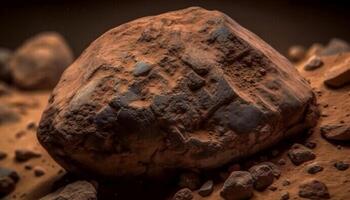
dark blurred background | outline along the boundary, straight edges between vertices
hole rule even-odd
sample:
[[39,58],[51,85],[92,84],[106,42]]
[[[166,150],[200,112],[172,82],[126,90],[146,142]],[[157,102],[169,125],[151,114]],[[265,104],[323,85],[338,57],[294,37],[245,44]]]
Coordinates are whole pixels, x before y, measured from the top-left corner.
[[289,46],[296,44],[308,46],[315,42],[327,43],[330,38],[337,37],[350,41],[350,6],[346,1],[334,0],[323,1],[309,0],[214,0],[207,1],[173,0],[146,0],[142,1],[130,0],[112,0],[108,1],[78,0],[28,0],[24,1],[14,0],[1,0],[0,5],[0,46],[15,49],[27,38],[42,31],[52,30],[57,31],[64,35],[73,49],[77,57],[93,40],[106,31],[121,24],[140,17],[159,14],[168,11],[194,6],[199,6],[209,9],[219,10],[227,14],[242,25],[255,33],[281,52],[285,54]]

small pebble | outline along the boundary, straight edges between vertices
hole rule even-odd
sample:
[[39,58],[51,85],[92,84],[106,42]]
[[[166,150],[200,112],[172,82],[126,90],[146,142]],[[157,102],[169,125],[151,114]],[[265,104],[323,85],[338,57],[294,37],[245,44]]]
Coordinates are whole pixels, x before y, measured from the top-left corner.
[[41,168],[43,167],[37,166],[35,167],[34,168],[34,174],[36,177],[40,177],[44,175],[45,175],[46,172],[45,169]]
[[283,192],[280,199],[283,200],[289,200],[290,197],[289,192]]
[[334,168],[335,166],[338,170],[343,171],[347,170],[349,168],[349,164],[342,161],[336,161],[338,162],[334,163]]

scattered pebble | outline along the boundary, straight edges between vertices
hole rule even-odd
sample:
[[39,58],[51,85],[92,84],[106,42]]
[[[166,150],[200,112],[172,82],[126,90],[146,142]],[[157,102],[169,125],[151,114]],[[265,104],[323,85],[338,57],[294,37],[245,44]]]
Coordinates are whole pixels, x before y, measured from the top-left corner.
[[278,164],[281,165],[285,165],[286,164],[286,160],[282,158],[278,160]]
[[305,146],[311,149],[317,148],[316,147],[317,145],[318,144],[312,141],[307,141],[305,144]]
[[282,182],[282,186],[289,186],[291,184],[289,180],[285,180]]
[[192,172],[188,172],[180,175],[179,187],[180,186],[182,188],[188,188],[192,190],[196,190],[197,189],[201,186],[201,182],[199,177],[198,174]]
[[347,170],[349,168],[349,164],[342,161],[338,161],[334,163],[334,168],[335,166],[338,170],[343,171]]
[[324,82],[326,85],[335,88],[339,88],[349,83],[350,83],[350,59],[349,59],[340,64],[332,67],[331,69],[326,72]]
[[301,60],[305,57],[306,51],[304,47],[299,45],[294,45],[296,46],[291,46],[288,51],[288,58],[293,62],[297,62]]
[[33,172],[34,170],[34,174],[36,177],[40,177],[44,175],[45,175],[46,172],[45,169],[41,168],[43,167],[37,166],[35,166]]
[[319,199],[329,199],[330,197],[327,186],[323,183],[317,180],[316,180],[312,179],[314,180],[309,180],[305,182],[299,186],[299,196],[305,198],[318,200]]
[[272,191],[276,191],[278,188],[275,186],[270,186],[268,189]]
[[27,125],[27,129],[30,130],[36,130],[37,128],[36,123],[34,122],[29,122]]
[[9,194],[15,189],[16,185],[16,184],[19,180],[19,176],[17,172],[13,170],[6,168],[4,168],[0,167],[0,198],[1,198]]
[[343,124],[339,123],[341,124],[330,124],[324,125],[320,127],[320,131],[323,137],[324,137],[327,139],[337,141],[349,141],[350,139],[350,126],[347,124]]
[[33,151],[32,150],[24,149],[19,149],[15,151],[15,160],[19,162],[24,162],[29,160],[33,158],[36,158],[41,157],[41,154]]
[[184,188],[175,193],[174,198],[173,196],[172,200],[189,200],[193,199],[193,195],[191,190],[187,188]]
[[253,183],[254,183],[252,175],[248,172],[244,171],[236,171],[231,173],[231,174],[228,178],[224,183],[223,187],[222,187],[220,192],[220,196],[226,200],[243,200],[251,198],[253,194]]
[[0,160],[2,160],[6,158],[7,157],[7,153],[6,153],[2,151],[0,151]]
[[261,191],[265,189],[273,183],[274,177],[271,167],[265,164],[258,164],[260,165],[256,165],[250,168],[249,171],[251,174],[253,178],[254,182],[254,188],[257,190]]
[[305,162],[312,160],[316,158],[316,155],[308,148],[300,144],[294,144],[288,152],[288,155],[290,159],[295,165],[299,165]]
[[210,181],[205,182],[201,187],[198,192],[199,195],[203,197],[209,196],[212,193],[213,189],[213,184],[214,184],[212,180],[208,180]]
[[280,200],[289,200],[290,198],[289,192],[283,192],[281,196]]
[[306,171],[310,174],[315,174],[319,172],[323,171],[323,167],[321,166],[317,163],[312,163],[306,166]]
[[307,63],[304,67],[305,70],[308,71],[314,70],[320,67],[324,64],[321,58],[317,56],[312,57],[311,59],[309,59]]

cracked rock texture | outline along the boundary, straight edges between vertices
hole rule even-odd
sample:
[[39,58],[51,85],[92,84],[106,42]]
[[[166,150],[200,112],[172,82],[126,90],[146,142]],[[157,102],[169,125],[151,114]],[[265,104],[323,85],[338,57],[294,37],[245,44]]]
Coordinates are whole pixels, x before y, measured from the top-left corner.
[[122,25],[107,32],[93,42],[73,64],[65,71],[53,92],[38,128],[38,139],[56,161],[69,171],[114,177],[119,176],[161,176],[166,170],[185,169],[201,170],[218,167],[232,160],[248,156],[268,147],[293,134],[302,134],[303,130],[314,126],[318,116],[314,94],[307,83],[287,60],[257,36],[242,27],[223,13],[193,7],[187,9],[139,19]]

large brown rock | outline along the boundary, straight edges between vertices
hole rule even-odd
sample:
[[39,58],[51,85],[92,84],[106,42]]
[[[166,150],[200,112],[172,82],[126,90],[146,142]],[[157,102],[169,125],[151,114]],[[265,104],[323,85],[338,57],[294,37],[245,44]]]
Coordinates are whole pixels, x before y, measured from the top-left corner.
[[41,143],[56,160],[69,171],[90,173],[107,176],[128,176],[143,175],[152,176],[160,174],[166,170],[181,168],[190,169],[205,169],[218,167],[232,160],[247,156],[271,146],[287,136],[295,134],[314,125],[317,115],[314,96],[308,84],[288,61],[257,36],[243,28],[227,16],[217,11],[209,11],[195,7],[156,16],[142,18],[117,27],[104,34],[90,45],[79,58],[65,71],[53,92],[48,105],[42,117],[38,131],[38,138]]
[[29,89],[51,89],[57,84],[63,71],[70,65],[73,60],[73,55],[71,50],[62,36],[54,32],[46,32],[37,35],[29,39],[19,48],[15,52],[11,58],[9,64],[14,83],[20,88]]

